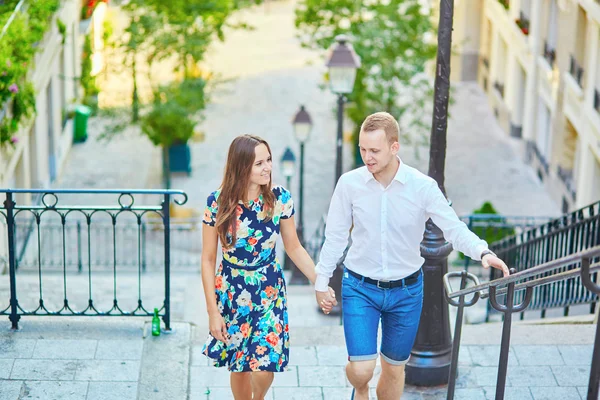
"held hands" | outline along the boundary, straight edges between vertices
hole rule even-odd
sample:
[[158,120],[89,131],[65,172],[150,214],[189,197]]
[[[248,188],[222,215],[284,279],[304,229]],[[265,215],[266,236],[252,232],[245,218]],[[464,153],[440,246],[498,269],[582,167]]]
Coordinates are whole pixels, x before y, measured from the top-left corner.
[[335,291],[330,287],[328,287],[328,291],[326,292],[315,291],[316,295],[316,299],[318,304],[321,309],[325,314],[329,314],[334,306],[337,305],[337,301],[335,297]]
[[225,343],[228,344],[229,337],[226,324],[221,314],[215,313],[217,314],[209,314],[209,327],[211,335],[216,339]]
[[500,270],[503,272],[503,276],[506,277],[510,275],[509,269],[505,263],[499,258],[492,254],[486,254],[481,261],[483,267],[487,270],[490,266]]

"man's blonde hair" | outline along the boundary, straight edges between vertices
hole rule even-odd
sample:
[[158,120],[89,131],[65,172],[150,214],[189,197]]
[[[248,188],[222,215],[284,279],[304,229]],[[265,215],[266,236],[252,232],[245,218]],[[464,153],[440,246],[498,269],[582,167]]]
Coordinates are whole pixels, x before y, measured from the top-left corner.
[[375,131],[380,129],[384,130],[387,139],[390,144],[399,141],[399,125],[395,118],[390,114],[386,112],[378,112],[368,116],[362,124],[361,127],[361,132],[370,132]]

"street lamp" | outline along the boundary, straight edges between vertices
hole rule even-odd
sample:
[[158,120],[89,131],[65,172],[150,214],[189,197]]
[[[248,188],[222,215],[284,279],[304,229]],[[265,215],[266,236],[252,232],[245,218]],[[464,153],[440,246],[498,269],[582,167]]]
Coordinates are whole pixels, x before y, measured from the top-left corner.
[[353,49],[345,35],[339,35],[335,38],[337,43],[333,49],[327,64],[329,71],[329,83],[331,91],[338,96],[337,125],[336,156],[335,185],[342,173],[342,154],[343,132],[343,112],[345,99],[344,95],[351,93],[353,89],[357,70],[360,66],[360,59]]
[[[291,184],[291,178],[295,173],[296,165],[296,158],[294,154],[291,149],[287,147],[284,152],[280,160],[281,164],[282,172],[286,180],[286,186],[289,191]],[[286,270],[291,269],[293,264],[286,251],[284,259],[284,263],[283,268]]]
[[[351,93],[353,89],[357,70],[360,66],[360,59],[353,49],[345,35],[339,35],[335,38],[337,43],[333,49],[327,64],[329,71],[329,83],[331,91],[338,96],[337,103],[338,107],[337,114],[336,164],[334,188],[337,183],[342,173],[343,120],[345,95]],[[342,277],[343,271],[339,262],[330,281],[330,285],[338,296],[341,296]],[[341,312],[341,301],[332,310],[329,315],[339,315]]]
[[[311,132],[313,124],[310,116],[304,106],[300,106],[300,110],[296,114],[292,122],[295,136],[300,145],[299,195],[298,200],[298,215],[297,234],[302,245],[304,245],[304,237],[303,233],[304,223],[303,213],[304,163],[304,146]],[[297,268],[293,268],[290,283],[293,284],[308,284],[308,280]]]
[[[418,386],[436,386],[448,383],[451,358],[452,341],[451,343],[448,305],[444,299],[442,279],[448,268],[448,257],[453,247],[445,241],[442,231],[429,219],[426,225],[424,237],[420,247],[422,256],[425,260],[423,265],[424,285],[423,307],[417,335],[406,370],[406,383]],[[449,90],[450,86],[450,65],[453,13],[453,0],[440,2],[437,60],[434,88],[434,109],[430,145],[430,158],[428,175],[435,179],[444,194],[444,177]]]

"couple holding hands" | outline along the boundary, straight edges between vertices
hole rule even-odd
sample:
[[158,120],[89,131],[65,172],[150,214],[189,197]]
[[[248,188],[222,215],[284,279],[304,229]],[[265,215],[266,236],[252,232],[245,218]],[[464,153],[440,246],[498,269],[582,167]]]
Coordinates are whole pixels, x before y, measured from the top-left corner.
[[[280,234],[290,258],[315,287],[316,299],[323,312],[328,313],[337,302],[336,293],[327,285],[351,237],[351,246],[345,259],[341,295],[346,346],[348,352],[347,377],[353,387],[352,399],[368,400],[368,384],[373,375],[377,358],[381,353],[381,374],[377,388],[378,400],[400,400],[404,387],[404,367],[409,358],[419,324],[423,294],[422,258],[420,248],[426,221],[431,218],[457,250],[489,267],[499,268],[508,276],[508,267],[488,249],[487,243],[476,236],[458,218],[434,180],[403,163],[399,157],[399,126],[394,117],[384,111],[368,116],[361,126],[359,147],[364,166],[342,175],[337,184],[330,204],[325,234],[326,238],[317,266],[298,240],[294,219],[294,206],[289,191],[280,186],[271,186],[272,154],[268,142],[256,136],[244,135],[235,138],[229,149],[223,181],[219,189],[209,195],[203,219],[202,277],[209,319],[210,335],[202,351],[218,367],[227,366],[230,371],[231,389],[236,400],[263,400],[274,378],[274,372],[284,372],[289,360],[289,337],[286,286],[282,269],[275,255],[275,244]],[[222,247],[222,260],[215,274],[219,240]],[[376,347],[380,322],[382,335],[380,349]]]

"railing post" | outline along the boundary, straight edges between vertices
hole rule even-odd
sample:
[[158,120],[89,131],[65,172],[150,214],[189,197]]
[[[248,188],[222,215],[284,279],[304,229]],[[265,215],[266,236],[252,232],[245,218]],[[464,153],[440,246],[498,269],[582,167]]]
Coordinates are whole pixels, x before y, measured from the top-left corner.
[[141,227],[141,235],[142,233],[141,241],[141,259],[142,271],[145,272],[146,270],[146,239],[147,241],[146,233],[146,223],[142,222]]
[[9,267],[10,289],[10,302],[11,312],[9,319],[12,324],[12,329],[17,330],[20,317],[18,314],[18,303],[16,289],[17,291],[16,282],[16,270],[15,227],[16,227],[15,222],[14,211],[15,203],[13,199],[13,192],[6,192],[6,199],[4,204],[7,212],[8,249],[9,257]]
[[77,230],[76,228],[77,234],[77,244],[78,264],[78,271],[82,273],[82,250],[81,245],[82,247],[81,238],[81,222],[77,220]]
[[170,194],[165,194],[162,206],[164,226],[164,250],[165,254],[164,256],[165,278],[165,293],[164,308],[165,310],[163,318],[166,330],[170,330],[170,258]]
[[[592,364],[591,364],[587,396],[587,400],[595,400],[599,398],[600,372],[600,318],[597,322],[593,353]],[[600,295],[600,286],[592,281],[592,278],[590,272],[590,258],[583,258],[582,261],[580,274],[583,283],[587,289],[596,294]]]
[[474,293],[473,297],[469,302],[465,302],[465,295],[460,296],[458,302],[455,300],[449,297],[451,290],[449,282],[449,278],[460,274],[461,280],[460,290],[465,289],[467,285],[467,279],[472,280],[476,286],[480,284],[477,277],[472,274],[469,274],[466,270],[459,272],[452,272],[445,275],[443,279],[445,290],[445,296],[448,303],[453,306],[458,307],[452,348],[452,355],[449,376],[449,380],[447,394],[447,400],[453,400],[454,396],[458,369],[458,357],[459,355],[463,316],[465,307],[469,307],[473,305],[478,301],[480,296],[479,292]]
[[[466,256],[468,255],[463,254],[464,258],[464,265],[465,271],[468,271],[468,268],[470,264],[470,257]],[[469,215],[468,218],[468,228],[472,233],[473,229],[473,220],[474,216],[473,215]]]
[[[489,300],[493,308],[503,313],[504,317],[499,361],[495,400],[504,400],[507,371],[512,319],[512,313],[523,311],[529,304],[533,291],[533,287],[527,287],[525,297],[522,303],[517,306],[514,305],[515,281],[507,285],[506,299],[504,305],[500,305],[497,301],[496,294],[496,286],[489,286]],[[511,274],[517,273],[515,268],[510,269]]]

